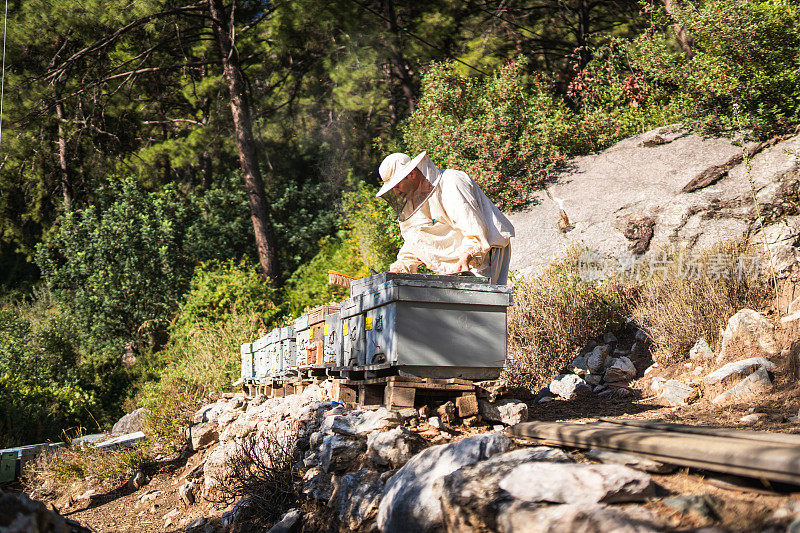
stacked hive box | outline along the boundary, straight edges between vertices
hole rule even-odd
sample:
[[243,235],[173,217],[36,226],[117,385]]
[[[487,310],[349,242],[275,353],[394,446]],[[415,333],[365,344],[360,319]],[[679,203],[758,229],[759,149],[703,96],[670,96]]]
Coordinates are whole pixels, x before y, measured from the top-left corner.
[[254,365],[253,372],[253,379],[255,382],[259,382],[264,379],[269,373],[269,359],[268,348],[270,344],[270,333],[252,342],[252,349]]
[[298,368],[307,366],[307,350],[309,343],[308,314],[303,314],[294,321],[294,329],[296,341],[296,358],[292,366]]
[[361,295],[356,295],[342,302],[340,312],[342,336],[342,367],[354,368],[364,366],[366,361],[365,328],[364,318]]
[[252,381],[255,376],[254,368],[253,349],[253,343],[245,343],[241,345],[241,377],[244,383],[248,383]]
[[340,312],[328,314],[325,318],[324,331],[323,364],[328,367],[334,368],[343,366],[342,359],[342,330]]
[[297,352],[294,326],[287,326],[280,329],[280,343],[279,358],[282,371],[283,370],[289,370],[293,366],[297,359]]
[[324,348],[326,339],[325,328],[326,318],[331,315],[340,311],[338,306],[325,305],[312,309],[308,314],[308,343],[306,348],[307,354],[306,364],[311,365],[324,365]]

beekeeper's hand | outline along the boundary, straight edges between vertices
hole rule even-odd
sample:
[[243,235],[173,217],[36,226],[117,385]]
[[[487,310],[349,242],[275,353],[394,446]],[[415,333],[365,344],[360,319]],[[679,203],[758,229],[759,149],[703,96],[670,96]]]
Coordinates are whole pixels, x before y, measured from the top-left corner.
[[470,271],[470,262],[472,258],[471,254],[467,253],[459,258],[459,262],[457,263],[455,273]]

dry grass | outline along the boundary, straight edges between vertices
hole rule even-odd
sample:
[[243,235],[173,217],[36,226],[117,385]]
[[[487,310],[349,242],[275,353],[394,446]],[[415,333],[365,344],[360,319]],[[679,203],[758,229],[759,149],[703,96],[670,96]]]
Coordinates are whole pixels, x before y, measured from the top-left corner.
[[[770,303],[770,287],[762,272],[760,276],[755,276],[742,271],[741,257],[749,258],[745,241],[733,241],[722,244],[694,258],[679,250],[664,252],[665,261],[659,264],[659,271],[650,271],[646,280],[642,282],[633,314],[635,319],[645,327],[653,343],[653,358],[660,363],[674,363],[686,358],[690,349],[699,338],[703,337],[714,350],[718,350],[721,339],[721,332],[730,317],[743,308],[761,309]],[[752,263],[748,260],[744,262],[745,269]]]
[[512,385],[532,389],[544,386],[575,357],[576,353],[587,341],[621,325],[629,310],[631,285],[616,277],[603,281],[584,281],[578,274],[578,251],[563,260],[552,265],[540,275],[514,280],[514,302],[508,313],[508,335],[510,362],[507,377]]

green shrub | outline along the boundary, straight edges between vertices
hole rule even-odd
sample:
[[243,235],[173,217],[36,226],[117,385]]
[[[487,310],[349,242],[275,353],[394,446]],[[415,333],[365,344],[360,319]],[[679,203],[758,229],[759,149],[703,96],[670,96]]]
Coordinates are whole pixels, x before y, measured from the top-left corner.
[[604,281],[584,281],[579,275],[576,253],[550,266],[540,274],[513,280],[514,302],[508,313],[508,347],[510,363],[508,376],[511,384],[531,389],[545,386],[577,355],[577,351],[591,339],[620,326],[629,310],[630,287],[620,279],[611,279]]
[[670,41],[663,32],[646,33],[632,50],[633,61],[647,74],[649,82],[683,114],[685,119],[693,121],[710,130],[735,130],[737,126],[733,111],[734,103],[740,107],[746,127],[761,136],[788,131],[800,121],[800,4],[786,0],[706,0],[698,4],[674,2],[674,19],[656,11],[656,21],[666,28],[675,21],[684,26],[694,41],[694,56],[688,61],[683,53],[674,49]]
[[462,170],[475,180],[490,198],[502,208],[514,208],[524,204],[528,194],[565,160],[565,148],[574,134],[574,116],[560,99],[553,96],[551,88],[543,79],[526,80],[523,63],[518,60],[507,63],[488,79],[469,77],[458,73],[452,64],[434,64],[423,77],[421,95],[418,106],[402,127],[403,139],[408,149],[415,153],[426,150],[434,161],[441,166]]

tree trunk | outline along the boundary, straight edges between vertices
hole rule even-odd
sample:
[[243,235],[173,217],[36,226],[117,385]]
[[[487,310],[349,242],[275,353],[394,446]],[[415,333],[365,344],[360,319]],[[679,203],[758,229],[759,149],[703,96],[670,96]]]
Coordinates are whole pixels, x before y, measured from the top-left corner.
[[[694,55],[693,46],[694,44],[692,36],[687,32],[685,27],[677,22],[673,22],[673,29],[679,44],[686,56],[687,61],[691,59]],[[674,11],[673,0],[663,0],[665,8],[668,14],[674,19]]]
[[64,109],[57,92],[56,94],[56,111],[58,123],[58,156],[60,175],[60,182],[65,212],[70,212],[72,209],[72,192],[67,159],[67,145],[66,134],[64,126]]
[[389,20],[384,24],[391,34],[389,38],[393,69],[398,79],[405,98],[409,107],[409,113],[413,113],[415,109],[415,94],[413,81],[410,72],[410,68],[402,52],[401,41],[401,32],[397,20],[396,13],[394,7],[393,0],[383,0],[385,16]]
[[235,49],[227,16],[221,5],[220,0],[208,0],[209,12],[212,18],[213,30],[220,50],[225,78],[228,85],[230,96],[230,104],[236,136],[237,147],[244,180],[244,187],[248,197],[257,248],[263,275],[268,281],[274,281],[277,270],[274,238],[271,230],[264,186],[257,159],[255,142],[253,136],[250,108],[243,74],[240,68],[238,55]]

